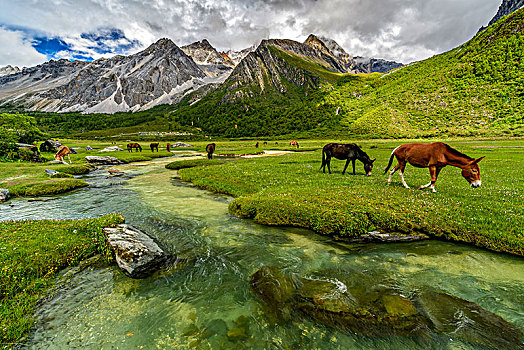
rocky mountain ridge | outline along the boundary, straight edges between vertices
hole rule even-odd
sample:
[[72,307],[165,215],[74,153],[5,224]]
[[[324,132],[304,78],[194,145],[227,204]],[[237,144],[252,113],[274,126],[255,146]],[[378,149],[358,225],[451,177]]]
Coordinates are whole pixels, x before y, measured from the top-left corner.
[[496,22],[502,17],[508,15],[524,6],[524,0],[503,0],[502,4],[500,5],[498,10],[496,14],[491,20],[488,25],[489,26]]
[[[349,56],[335,41],[310,35],[304,43],[283,39],[263,40],[261,44],[238,51],[218,52],[206,39],[179,48],[171,39],[162,38],[141,52],[127,56],[119,55],[90,62],[61,60],[52,60],[43,64],[18,71],[10,69],[11,74],[0,77],[0,104],[13,104],[31,110],[58,112],[110,113],[144,110],[160,104],[175,104],[185,95],[205,85],[213,87],[199,91],[207,93],[228,79],[228,90],[234,90],[241,85],[255,83],[259,92],[271,84],[283,93],[287,90],[281,81],[281,77],[298,86],[310,88],[319,84],[318,79],[287,63],[272,52],[270,47],[317,64],[329,71],[341,73],[367,73],[377,69],[388,70],[390,62],[380,61],[382,65]],[[249,96],[255,93],[251,90],[242,92],[236,91],[224,97],[226,101]],[[400,64],[393,63],[395,68]]]
[[200,41],[181,47],[182,51],[192,58],[195,62],[208,76],[217,77],[217,82],[225,80],[229,75],[235,66],[236,65],[224,52],[220,53],[205,39]]
[[303,43],[286,39],[273,39],[263,40],[256,50],[246,55],[233,71],[225,83],[228,91],[221,102],[233,102],[240,99],[252,97],[270,87],[274,88],[281,93],[285,93],[287,89],[283,80],[307,90],[317,87],[322,83],[318,76],[287,62],[280,53],[290,56],[317,66],[330,72],[339,73],[356,73],[385,72],[403,65],[398,63],[382,60],[357,57],[351,57],[333,40],[318,37],[312,34]]
[[8,66],[0,67],[0,77],[8,75],[15,74],[21,71],[19,67],[16,66],[14,67],[10,65],[6,65]]
[[0,99],[4,102],[20,102],[31,110],[52,111],[56,112],[81,111],[88,113],[100,112],[113,113],[119,111],[134,111],[146,109],[158,104],[177,102],[183,94],[213,81],[213,77],[207,76],[197,64],[169,39],[163,38],[139,53],[127,56],[118,55],[111,58],[104,58],[91,62],[61,60],[57,61],[50,61],[38,66],[25,69],[21,72],[0,78]]

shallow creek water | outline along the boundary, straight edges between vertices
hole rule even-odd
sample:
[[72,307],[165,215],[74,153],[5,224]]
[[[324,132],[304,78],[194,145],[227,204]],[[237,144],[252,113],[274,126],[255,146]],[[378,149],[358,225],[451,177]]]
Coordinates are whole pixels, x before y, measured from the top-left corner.
[[[25,199],[11,200],[8,208],[2,208],[2,219],[81,218],[92,217],[111,212],[123,213],[127,222],[151,234],[168,250],[180,257],[191,258],[187,266],[173,265],[147,279],[134,280],[125,276],[115,267],[63,271],[58,293],[42,304],[37,313],[37,324],[26,347],[37,349],[138,349],[192,348],[205,349],[415,349],[422,348],[449,349],[486,349],[461,342],[448,336],[434,335],[422,345],[414,339],[402,337],[371,338],[335,330],[307,318],[293,320],[284,324],[271,324],[263,313],[258,300],[249,290],[249,277],[262,266],[272,264],[301,276],[346,280],[359,276],[352,283],[375,283],[393,288],[408,297],[426,289],[444,292],[476,303],[524,330],[524,260],[467,246],[437,241],[386,245],[372,244],[340,244],[306,230],[292,228],[268,227],[229,215],[227,207],[232,198],[201,190],[177,180],[175,172],[164,169],[166,163],[174,159],[147,162],[114,167],[127,172],[123,177],[106,178],[106,170],[99,170],[83,177],[92,185],[47,202],[29,202]],[[232,341],[225,335],[238,321],[247,318],[248,339]],[[204,328],[213,329],[214,335],[201,333]]]

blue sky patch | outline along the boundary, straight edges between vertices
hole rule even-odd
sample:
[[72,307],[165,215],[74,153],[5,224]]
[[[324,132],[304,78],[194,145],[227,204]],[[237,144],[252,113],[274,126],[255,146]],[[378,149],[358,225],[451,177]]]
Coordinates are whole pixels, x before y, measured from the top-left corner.
[[74,37],[63,38],[55,36],[51,37],[41,32],[26,27],[12,26],[5,26],[9,29],[23,32],[25,36],[36,50],[38,52],[45,55],[49,59],[59,59],[64,58],[72,60],[92,61],[102,55],[111,54],[118,55],[127,54],[130,50],[141,47],[140,41],[127,39],[123,31],[117,28],[101,28],[93,32],[86,33],[82,33],[77,41]]

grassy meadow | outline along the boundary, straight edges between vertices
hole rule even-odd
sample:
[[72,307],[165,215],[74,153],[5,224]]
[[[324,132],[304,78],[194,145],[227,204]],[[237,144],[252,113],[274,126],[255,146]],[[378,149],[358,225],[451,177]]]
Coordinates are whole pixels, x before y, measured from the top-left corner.
[[[70,147],[81,147],[81,149],[76,149],[77,154],[71,154],[71,158],[72,164],[49,164],[48,161],[54,160],[54,152],[50,153],[41,153],[47,162],[35,163],[19,161],[7,162],[0,163],[0,188],[8,188],[12,197],[34,197],[46,195],[52,195],[67,192],[82,187],[87,186],[87,183],[79,179],[72,178],[76,175],[81,175],[89,172],[92,166],[86,163],[84,157],[88,155],[105,156],[113,156],[125,162],[149,161],[155,158],[173,155],[165,150],[165,145],[159,148],[159,152],[151,152],[148,141],[140,144],[143,148],[142,152],[128,152],[127,150],[114,152],[98,152],[102,149],[109,146],[116,146],[109,142],[105,142],[74,140],[60,140],[60,142]],[[51,177],[46,174],[45,169],[50,169],[73,176],[70,177],[66,176],[62,178]],[[125,149],[127,143],[117,143],[119,147]],[[85,148],[89,144],[94,150],[86,152]],[[66,156],[66,161],[69,161]]]
[[[332,160],[333,176],[319,170],[321,162],[321,146],[329,141],[301,141],[304,147],[318,150],[309,152],[299,152],[281,156],[241,159],[218,166],[184,169],[180,171],[181,178],[203,188],[237,197],[230,205],[230,212],[241,217],[252,218],[261,224],[298,226],[311,229],[319,233],[340,238],[355,236],[373,230],[404,233],[425,233],[438,238],[472,244],[492,250],[524,255],[524,184],[523,179],[524,150],[521,140],[505,141],[490,140],[480,141],[467,140],[447,141],[451,146],[472,157],[487,156],[480,164],[483,187],[474,190],[462,177],[459,168],[447,167],[442,170],[436,185],[437,193],[433,193],[429,190],[417,190],[418,186],[429,182],[429,171],[408,166],[405,173],[406,180],[411,189],[403,188],[398,174],[394,175],[392,183],[387,185],[387,175],[382,175],[391,152],[397,146],[408,141],[386,141],[375,140],[356,142],[372,157],[377,158],[372,177],[364,177],[362,162],[357,161],[357,176],[352,176],[351,164],[345,175],[341,175],[344,161]],[[217,141],[217,151],[223,145]]]

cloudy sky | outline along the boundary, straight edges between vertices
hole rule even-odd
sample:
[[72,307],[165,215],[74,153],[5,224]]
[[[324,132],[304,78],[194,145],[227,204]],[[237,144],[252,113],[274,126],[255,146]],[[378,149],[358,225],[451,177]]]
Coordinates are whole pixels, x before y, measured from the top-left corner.
[[502,0],[150,0],[146,1],[132,0],[0,0],[0,65],[32,66],[53,58],[92,60],[97,58],[138,52],[162,37],[168,37],[180,46],[205,38],[219,50],[240,50],[266,38],[284,38],[302,41],[311,33],[335,39],[350,55],[383,58],[404,63],[424,59],[457,46],[468,40],[494,16]]

